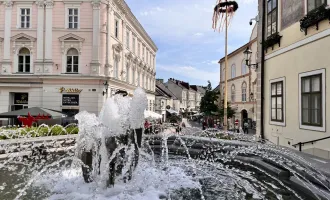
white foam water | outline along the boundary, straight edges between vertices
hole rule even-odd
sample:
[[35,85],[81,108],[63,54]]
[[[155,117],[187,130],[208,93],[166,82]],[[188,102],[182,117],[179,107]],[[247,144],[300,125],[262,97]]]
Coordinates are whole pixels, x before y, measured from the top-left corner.
[[159,168],[150,166],[149,162],[145,161],[138,164],[132,180],[127,183],[120,181],[116,182],[114,187],[102,189],[95,183],[85,183],[82,176],[81,168],[68,169],[63,171],[58,171],[53,174],[46,174],[40,178],[38,182],[35,183],[34,187],[44,187],[44,189],[48,190],[50,195],[47,199],[52,200],[68,199],[77,200],[88,200],[92,199],[103,200],[148,200],[159,199],[161,196],[165,197],[171,191],[180,188],[200,188],[199,182],[194,180],[191,176],[186,175],[182,168],[173,166],[170,166],[165,172]]

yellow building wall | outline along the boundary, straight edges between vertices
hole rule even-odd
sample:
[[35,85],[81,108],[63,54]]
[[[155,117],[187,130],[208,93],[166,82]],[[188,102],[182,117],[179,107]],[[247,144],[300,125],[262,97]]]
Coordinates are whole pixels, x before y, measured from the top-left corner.
[[[294,144],[330,136],[330,115],[330,106],[326,106],[325,115],[326,113],[326,132],[322,132],[299,129],[299,90],[298,86],[299,82],[299,73],[317,70],[318,69],[325,69],[326,85],[325,94],[326,92],[326,104],[330,99],[330,87],[328,87],[330,74],[330,36],[328,36],[300,47],[271,58],[265,61],[265,105],[264,107],[265,127],[264,131],[265,137],[274,143],[284,146],[290,147]],[[286,84],[284,90],[286,96],[285,101],[286,127],[270,125],[270,80],[285,77]],[[295,25],[288,28],[283,31],[283,46],[287,46],[304,38],[305,38],[304,33],[300,32],[299,27]],[[302,149],[307,149],[316,148],[330,151],[330,140],[325,140],[327,141],[318,142],[313,145],[311,144],[306,144]],[[311,32],[316,32],[313,30],[308,30],[308,34],[306,37],[311,35]],[[326,19],[327,28],[329,28],[329,21]],[[322,21],[322,29],[325,30],[325,25]],[[317,33],[321,32],[320,29]],[[276,51],[280,49],[275,49]]]

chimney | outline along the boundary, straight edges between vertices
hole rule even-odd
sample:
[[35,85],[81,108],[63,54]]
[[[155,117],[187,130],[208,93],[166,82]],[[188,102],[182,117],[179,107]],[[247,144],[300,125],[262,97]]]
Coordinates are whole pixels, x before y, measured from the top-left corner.
[[156,79],[157,82],[164,83],[164,79]]

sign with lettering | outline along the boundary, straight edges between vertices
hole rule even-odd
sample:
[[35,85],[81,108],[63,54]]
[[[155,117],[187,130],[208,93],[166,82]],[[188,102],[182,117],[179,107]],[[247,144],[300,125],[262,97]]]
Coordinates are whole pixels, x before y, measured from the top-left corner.
[[67,88],[61,87],[59,90],[60,93],[81,93],[82,91],[82,89],[74,88]]
[[281,3],[281,8],[282,13],[281,22],[282,30],[297,22],[303,17],[304,13],[304,7],[305,1],[299,0],[282,0]]
[[28,93],[14,93],[14,104],[28,104]]
[[63,94],[62,99],[62,105],[65,106],[79,106],[79,95],[75,94]]

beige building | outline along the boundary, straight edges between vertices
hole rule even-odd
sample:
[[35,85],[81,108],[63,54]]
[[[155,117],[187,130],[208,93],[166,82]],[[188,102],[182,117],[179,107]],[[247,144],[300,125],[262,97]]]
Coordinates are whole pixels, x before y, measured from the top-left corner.
[[[256,121],[256,116],[255,112],[256,108],[255,94],[256,90],[256,78],[257,78],[255,70],[246,66],[245,56],[243,52],[249,47],[253,53],[251,57],[251,63],[255,63],[257,56],[257,26],[255,26],[252,31],[249,42],[234,51],[228,55],[227,83],[227,93],[228,91],[227,99],[230,103],[232,108],[236,110],[235,118],[229,119],[228,127],[229,129],[233,128],[236,120],[238,120],[239,127],[241,127],[242,123],[245,119],[249,119],[251,121]],[[219,60],[221,73],[220,82],[220,90],[221,100],[225,99],[224,98],[225,82],[225,59],[224,57]]]
[[[268,3],[263,10],[262,1],[259,1],[259,13],[264,13],[265,18],[264,22],[265,32],[265,60],[263,70],[264,98],[263,113],[264,117],[263,132],[265,138],[278,145],[299,149],[299,143],[306,143],[300,147],[302,151],[322,157],[330,159],[330,121],[325,120],[330,117],[330,106],[327,106],[327,100],[330,99],[330,87],[327,81],[330,67],[330,36],[329,11],[326,7],[326,1],[306,0],[298,0],[284,1],[268,0]],[[260,26],[258,33],[262,34],[262,26]],[[319,23],[315,22],[314,18],[319,18]],[[261,71],[259,71],[259,77],[261,77]]]

